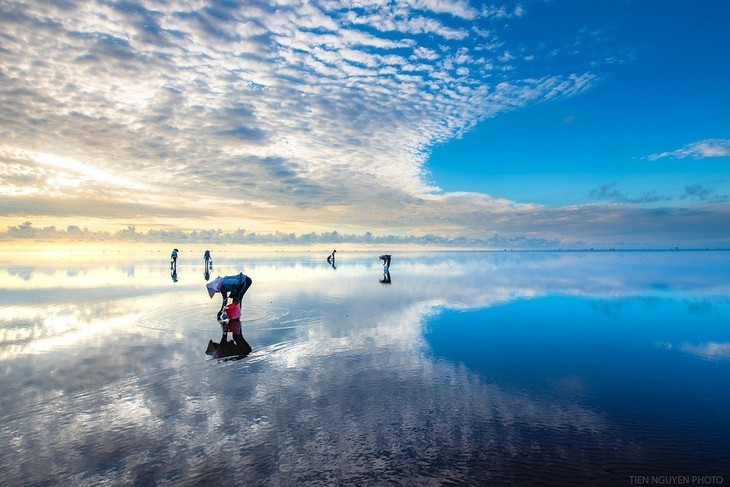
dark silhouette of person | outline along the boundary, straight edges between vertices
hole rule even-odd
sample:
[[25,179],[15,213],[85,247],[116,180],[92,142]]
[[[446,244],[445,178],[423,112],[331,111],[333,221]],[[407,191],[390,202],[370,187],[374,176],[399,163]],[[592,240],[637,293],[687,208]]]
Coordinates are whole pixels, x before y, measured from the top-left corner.
[[221,342],[213,342],[211,338],[208,343],[206,354],[218,359],[222,359],[231,357],[234,358],[243,358],[243,355],[239,355],[238,345],[234,341],[230,341],[226,339],[222,339]]
[[[205,354],[211,355],[217,358],[236,357],[243,358],[252,352],[252,348],[242,335],[241,330],[241,323],[240,318],[231,318],[227,320],[221,320],[222,334],[220,342],[216,343],[210,340]],[[229,332],[233,334],[233,340],[229,341],[227,336]]]
[[332,250],[334,251],[327,257],[327,262],[331,264],[334,268],[335,262],[335,256],[336,250]]
[[227,334],[232,332],[233,340],[236,346],[236,351],[238,355],[247,355],[252,352],[252,348],[242,335],[240,316],[237,318],[230,318],[223,329],[223,334],[221,339],[221,343],[227,342]]
[[176,267],[177,260],[178,256],[178,252],[179,252],[177,248],[174,248],[171,254],[171,267]]
[[210,271],[212,268],[212,262],[210,252],[209,250],[205,250],[204,257],[204,277],[207,282],[210,278]]
[[248,355],[252,351],[251,347],[242,335],[241,328],[241,303],[234,298],[233,302],[224,308],[223,313],[219,319],[222,327],[223,334],[217,352],[224,351],[229,344],[227,337],[228,332],[233,333],[233,341],[235,344],[235,353],[242,356]]
[[229,292],[234,302],[242,303],[244,295],[252,284],[252,278],[240,272],[238,275],[222,277],[219,276],[215,279],[206,285],[210,297],[211,299],[216,292],[220,292],[222,296],[222,305],[216,316],[220,318],[225,307],[228,303]]
[[387,270],[388,270],[391,262],[391,255],[389,254],[386,254],[379,256],[379,259],[383,260],[384,269]]
[[391,277],[390,273],[388,269],[385,269],[384,271],[383,278],[378,281],[382,284],[391,284]]
[[383,261],[383,277],[380,281],[380,283],[385,284],[391,284],[391,278],[389,270],[390,265],[391,261],[391,254],[383,254],[378,257]]

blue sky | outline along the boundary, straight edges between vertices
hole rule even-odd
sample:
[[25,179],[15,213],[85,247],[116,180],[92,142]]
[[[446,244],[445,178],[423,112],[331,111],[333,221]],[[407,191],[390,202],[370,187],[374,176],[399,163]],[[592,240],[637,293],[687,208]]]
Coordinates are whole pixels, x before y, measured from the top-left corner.
[[[489,193],[520,201],[533,201],[552,205],[581,203],[605,199],[616,192],[634,200],[646,195],[676,199],[687,195],[686,186],[702,185],[724,201],[729,191],[727,136],[730,131],[730,91],[726,88],[730,75],[730,36],[726,27],[730,12],[730,5],[722,2],[649,2],[548,2],[533,4],[534,11],[513,36],[523,42],[537,44],[548,38],[557,46],[582,42],[584,48],[558,61],[557,69],[564,69],[562,62],[594,71],[598,77],[591,89],[577,96],[537,104],[487,120],[463,138],[435,148],[429,161],[433,179],[445,190],[465,189]],[[655,159],[650,156],[673,151],[706,139],[724,140],[725,157],[694,159],[695,154],[681,160],[678,155]],[[594,33],[585,38],[584,30]]]
[[723,1],[542,1],[470,2],[466,0],[235,1],[68,0],[64,2],[8,1],[0,3],[0,227],[0,240],[64,238],[154,240],[163,235],[181,241],[208,238],[248,242],[265,233],[280,239],[325,239],[334,232],[368,240],[370,235],[426,243],[459,239],[472,247],[730,247],[730,126],[728,3]]

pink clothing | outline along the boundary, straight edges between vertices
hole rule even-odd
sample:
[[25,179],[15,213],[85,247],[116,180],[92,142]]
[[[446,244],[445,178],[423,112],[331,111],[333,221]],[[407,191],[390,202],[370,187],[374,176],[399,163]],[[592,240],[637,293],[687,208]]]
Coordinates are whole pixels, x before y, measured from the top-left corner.
[[241,324],[240,319],[236,318],[235,319],[231,319],[229,320],[225,330],[226,332],[230,332],[234,334],[234,339],[236,335],[240,335],[241,333]]
[[224,309],[230,320],[231,319],[240,319],[241,315],[241,309],[239,304],[235,302],[226,305]]

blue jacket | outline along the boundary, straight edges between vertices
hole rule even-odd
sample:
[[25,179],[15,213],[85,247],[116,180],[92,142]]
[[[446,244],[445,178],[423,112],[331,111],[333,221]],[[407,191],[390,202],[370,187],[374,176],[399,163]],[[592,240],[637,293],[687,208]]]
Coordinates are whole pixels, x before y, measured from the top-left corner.
[[222,278],[221,283],[220,290],[221,294],[226,293],[230,293],[234,291],[243,284],[247,277],[245,274],[241,273],[234,276],[227,276]]

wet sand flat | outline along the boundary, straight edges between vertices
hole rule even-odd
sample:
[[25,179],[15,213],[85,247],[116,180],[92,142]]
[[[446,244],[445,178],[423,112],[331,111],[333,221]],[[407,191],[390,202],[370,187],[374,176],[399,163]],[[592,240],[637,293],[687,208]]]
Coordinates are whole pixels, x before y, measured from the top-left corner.
[[[211,483],[269,485],[571,485],[628,485],[645,476],[730,476],[730,420],[725,413],[730,402],[730,252],[395,252],[388,274],[375,252],[338,252],[335,267],[313,252],[218,256],[213,252],[214,268],[206,273],[201,258],[182,255],[173,274],[166,252],[92,259],[9,262],[0,273],[0,398],[0,476],[10,485],[202,485]],[[255,282],[243,301],[242,332],[254,351],[242,360],[220,361],[204,354],[209,339],[220,339],[219,296],[207,297],[206,279],[243,272]]]

